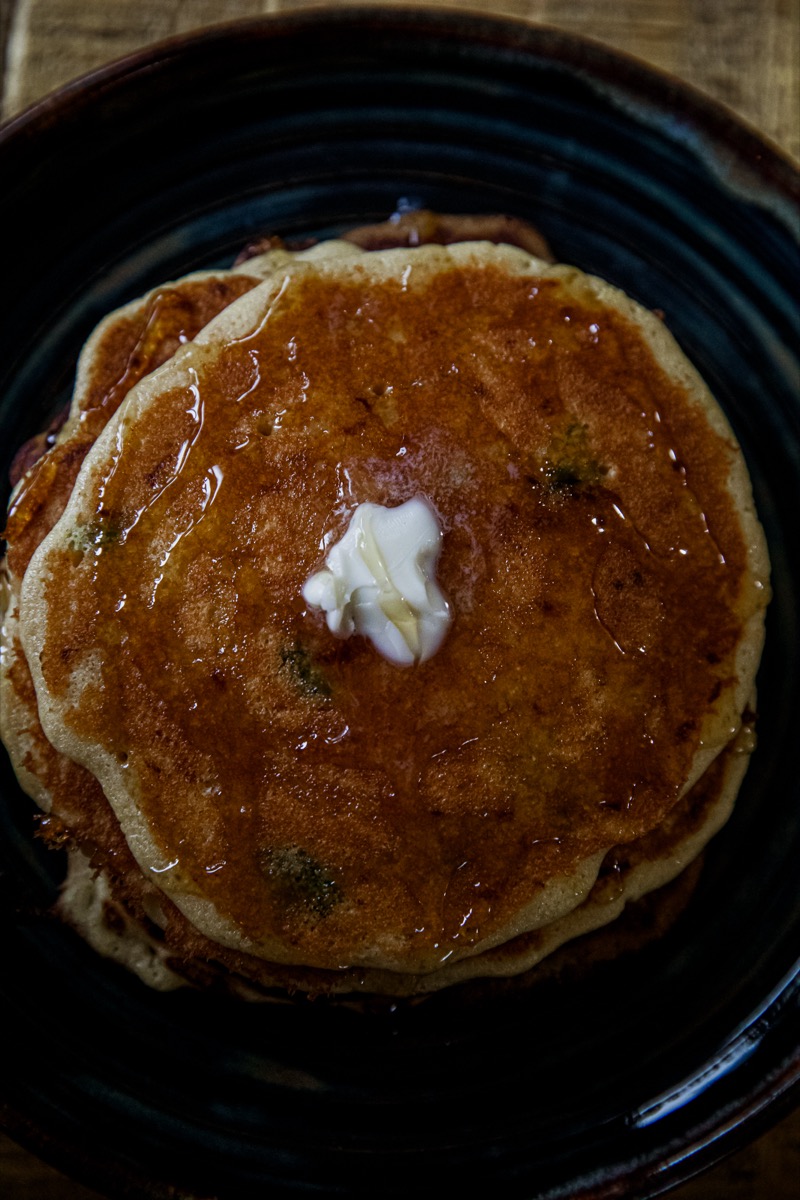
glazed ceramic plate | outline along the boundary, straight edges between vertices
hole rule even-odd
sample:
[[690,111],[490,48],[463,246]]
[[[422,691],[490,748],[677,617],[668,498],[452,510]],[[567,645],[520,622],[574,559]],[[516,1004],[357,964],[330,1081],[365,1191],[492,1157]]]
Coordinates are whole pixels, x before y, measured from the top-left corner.
[[92,952],[47,916],[63,864],[32,839],[32,810],[5,763],[1,804],[2,1089],[7,1127],[37,1152],[112,1195],[215,1196],[236,1200],[283,1194],[406,1196],[446,1184],[449,1194],[557,1197],[655,1194],[737,1145],[797,1099],[800,815],[797,758],[800,679],[797,637],[798,561],[789,554],[798,522],[798,402],[796,378],[797,178],[785,160],[727,114],[681,85],[607,49],[549,30],[470,17],[386,10],[314,13],[218,29],[152,49],[64,89],[7,127],[0,140],[5,317],[0,327],[2,462],[67,399],[82,340],[105,311],[189,269],[228,264],[253,234],[322,235],[417,204],[448,212],[505,212],[528,218],[543,230],[559,258],[605,276],[665,317],[723,404],[744,446],[771,549],[775,592],[759,689],[759,744],[733,819],[711,847],[690,906],[661,941],[575,982],[450,994],[372,1014],[324,1004],[245,1006],[201,993],[155,994]]

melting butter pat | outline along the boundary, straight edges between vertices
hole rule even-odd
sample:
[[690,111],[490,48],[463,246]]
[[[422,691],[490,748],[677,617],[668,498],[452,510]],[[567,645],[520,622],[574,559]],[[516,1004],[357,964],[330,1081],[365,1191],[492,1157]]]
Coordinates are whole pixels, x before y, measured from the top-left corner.
[[330,631],[345,638],[356,632],[368,637],[385,658],[403,666],[429,659],[440,647],[451,619],[449,606],[434,577],[442,536],[440,526],[429,504],[420,495],[394,508],[367,503],[358,506],[342,539],[329,551],[324,568],[310,577],[302,589],[307,604],[324,610]]

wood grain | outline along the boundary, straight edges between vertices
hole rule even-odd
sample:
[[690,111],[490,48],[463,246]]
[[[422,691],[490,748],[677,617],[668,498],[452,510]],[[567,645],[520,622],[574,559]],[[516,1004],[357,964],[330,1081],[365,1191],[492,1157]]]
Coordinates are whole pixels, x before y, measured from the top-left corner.
[[[445,0],[417,0],[424,3],[518,16],[597,38],[679,76],[724,103],[788,153],[800,158],[800,0],[485,0],[481,3],[452,4]],[[57,86],[97,66],[160,39],[234,18],[309,7],[309,0],[0,0],[0,49],[8,50],[0,60],[3,115],[12,115]],[[676,1200],[796,1200],[800,1192],[800,1115],[799,1111],[735,1156],[672,1193]],[[4,1200],[89,1200],[97,1194],[67,1179],[0,1134],[0,1194]]]

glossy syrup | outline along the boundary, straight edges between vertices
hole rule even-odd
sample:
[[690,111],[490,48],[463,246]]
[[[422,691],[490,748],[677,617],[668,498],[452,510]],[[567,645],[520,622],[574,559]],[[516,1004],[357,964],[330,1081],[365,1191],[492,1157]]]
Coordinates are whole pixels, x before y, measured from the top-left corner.
[[70,419],[65,432],[28,471],[10,505],[5,534],[9,547],[9,564],[12,572],[21,578],[34,551],[64,511],[82,462],[100,432],[136,383],[171,357],[179,347],[195,337],[199,330],[230,302],[252,288],[257,281],[246,276],[229,275],[202,281],[186,281],[156,291],[142,303],[108,319],[83,356]]
[[[163,850],[165,868],[205,894],[250,937],[276,937],[307,962],[336,967],[364,955],[379,933],[425,970],[502,927],[546,881],[601,848],[640,835],[673,803],[697,750],[702,720],[731,684],[731,657],[741,633],[745,547],[726,487],[731,451],[658,366],[635,326],[556,280],[510,279],[498,270],[474,267],[417,283],[414,272],[380,285],[288,276],[253,334],[217,351],[195,347],[187,353],[185,375],[141,421],[120,427],[118,449],[97,478],[93,513],[55,564],[54,586],[70,596],[69,612],[53,605],[44,658],[49,687],[63,696],[76,664],[97,656],[103,665],[69,719],[135,770],[138,801]],[[420,493],[433,505],[445,532],[438,577],[455,613],[451,632],[435,658],[411,670],[388,664],[361,640],[338,641],[302,600],[302,586],[362,502],[397,505]]]

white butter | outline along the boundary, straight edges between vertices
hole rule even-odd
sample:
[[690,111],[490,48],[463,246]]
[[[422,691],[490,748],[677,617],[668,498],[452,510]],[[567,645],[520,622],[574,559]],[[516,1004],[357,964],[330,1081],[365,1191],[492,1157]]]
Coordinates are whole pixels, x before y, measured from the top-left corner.
[[428,659],[439,649],[451,619],[448,603],[435,581],[435,569],[442,537],[438,521],[427,501],[418,496],[394,508],[366,503],[357,508],[343,537],[328,553],[325,567],[310,577],[301,591],[307,603],[324,611],[330,631],[345,638],[356,632],[369,638],[384,657],[403,666]]

